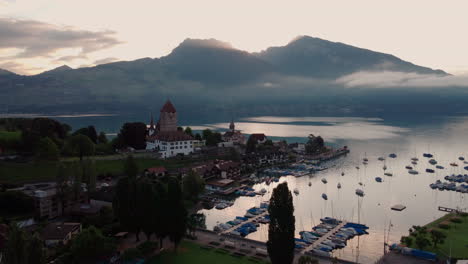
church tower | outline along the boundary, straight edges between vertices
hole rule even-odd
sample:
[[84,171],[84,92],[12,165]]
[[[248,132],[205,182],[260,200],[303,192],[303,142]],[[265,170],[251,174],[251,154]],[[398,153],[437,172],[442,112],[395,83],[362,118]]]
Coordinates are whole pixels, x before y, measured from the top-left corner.
[[160,112],[160,118],[158,123],[160,132],[172,132],[177,131],[177,112],[175,108],[172,103],[168,100],[161,109]]
[[235,130],[235,125],[233,120],[232,118],[230,125],[229,124],[229,128],[233,133]]

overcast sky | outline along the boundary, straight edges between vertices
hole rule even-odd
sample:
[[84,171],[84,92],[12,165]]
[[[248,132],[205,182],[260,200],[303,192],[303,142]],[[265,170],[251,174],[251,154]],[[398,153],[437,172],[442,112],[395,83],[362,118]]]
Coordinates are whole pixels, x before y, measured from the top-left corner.
[[468,0],[397,0],[387,1],[365,0],[288,1],[260,0],[199,0],[171,1],[115,0],[0,0],[0,68],[24,74],[33,74],[65,64],[75,68],[120,60],[131,60],[143,57],[158,57],[166,55],[186,38],[214,38],[231,43],[234,47],[249,51],[259,51],[270,46],[284,45],[298,35],[308,35],[392,54],[416,64],[444,70],[456,74],[468,72]]

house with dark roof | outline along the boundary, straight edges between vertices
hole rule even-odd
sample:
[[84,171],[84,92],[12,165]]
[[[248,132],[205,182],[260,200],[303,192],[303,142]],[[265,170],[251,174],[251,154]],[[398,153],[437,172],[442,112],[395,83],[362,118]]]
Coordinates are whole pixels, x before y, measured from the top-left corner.
[[82,228],[80,223],[50,223],[44,228],[40,234],[41,239],[43,240],[46,246],[65,245],[70,241],[73,237],[81,232]]
[[165,176],[167,172],[166,168],[161,166],[162,167],[155,167],[149,168],[145,170],[145,174],[149,176],[157,177],[161,177]]
[[250,138],[254,139],[256,142],[257,143],[265,143],[267,141],[267,137],[266,136],[264,133],[255,133],[250,135]]

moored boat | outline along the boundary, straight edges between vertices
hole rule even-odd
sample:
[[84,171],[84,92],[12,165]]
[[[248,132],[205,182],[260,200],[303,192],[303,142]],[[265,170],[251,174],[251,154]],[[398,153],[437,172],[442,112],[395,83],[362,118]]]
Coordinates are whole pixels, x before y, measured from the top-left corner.
[[413,174],[414,175],[419,174],[419,172],[415,170],[409,170],[408,172],[409,174]]
[[382,182],[382,178],[381,177],[377,177],[375,178],[376,182]]
[[360,189],[356,189],[355,193],[359,196],[364,196],[364,191]]
[[428,168],[427,167],[426,172],[431,173],[433,173],[436,172],[432,169]]
[[328,181],[324,178],[322,178],[321,180],[325,185],[327,182]]
[[339,182],[337,185],[338,190],[339,189],[341,188],[341,184]]
[[324,200],[328,200],[328,198],[326,194],[324,193],[323,192],[322,197]]
[[430,158],[429,163],[433,165],[437,164],[437,161],[435,159],[431,159]]

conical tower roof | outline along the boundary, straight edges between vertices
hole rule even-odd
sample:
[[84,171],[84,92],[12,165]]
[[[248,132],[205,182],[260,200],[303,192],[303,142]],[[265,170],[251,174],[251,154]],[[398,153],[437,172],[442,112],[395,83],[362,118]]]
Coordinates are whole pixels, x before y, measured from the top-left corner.
[[169,101],[171,100],[167,100],[166,102],[161,109],[160,112],[171,113],[175,113],[177,112],[175,108],[171,102]]

